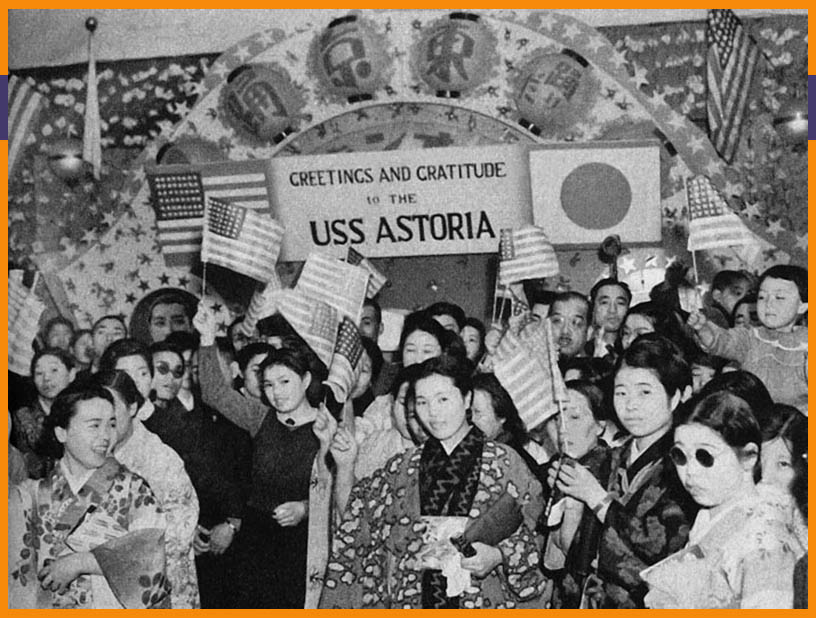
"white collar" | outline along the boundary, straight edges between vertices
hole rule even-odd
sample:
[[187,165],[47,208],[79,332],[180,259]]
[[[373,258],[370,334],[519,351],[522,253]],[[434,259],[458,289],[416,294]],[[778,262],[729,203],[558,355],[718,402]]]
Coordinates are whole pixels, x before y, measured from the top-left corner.
[[276,417],[279,422],[290,428],[295,428],[309,423],[315,421],[317,413],[316,409],[309,407],[307,411],[296,411],[284,414],[276,411]]
[[153,402],[147,399],[142,406],[137,412],[136,417],[138,420],[145,421],[150,418],[155,411],[155,406]]
[[96,470],[89,470],[83,473],[78,476],[74,476],[71,472],[63,456],[60,462],[61,469],[68,483],[70,488],[75,495],[78,495],[80,490],[87,482]]
[[191,392],[179,391],[177,398],[188,412],[193,410],[195,405],[195,401],[193,396]]

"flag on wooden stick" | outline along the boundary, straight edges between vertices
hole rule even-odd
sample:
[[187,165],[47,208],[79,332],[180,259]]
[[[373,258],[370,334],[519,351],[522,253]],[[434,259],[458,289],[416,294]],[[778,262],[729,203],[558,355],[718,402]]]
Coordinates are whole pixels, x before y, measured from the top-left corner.
[[348,316],[356,325],[360,321],[370,273],[363,268],[352,265],[321,253],[310,253],[304,265],[295,287],[299,291],[308,297],[327,303],[336,309],[341,316]]
[[727,163],[731,163],[736,152],[749,101],[748,97],[760,56],[759,48],[731,9],[709,9],[706,33],[708,47],[706,74],[707,78],[708,96],[706,101],[710,139],[716,150]]
[[526,225],[516,230],[506,228],[501,230],[499,253],[499,270],[498,281],[500,285],[506,286],[526,279],[551,277],[559,274],[559,267],[555,251],[543,229],[533,225]]
[[494,373],[512,398],[527,429],[531,430],[559,412],[559,402],[565,401],[566,389],[557,362],[557,354],[552,337],[549,321],[531,320],[524,325],[518,334],[508,330],[497,348],[494,363]]
[[348,398],[360,376],[363,348],[360,334],[356,324],[344,315],[339,324],[335,347],[329,367],[328,376],[324,382],[332,391],[337,402],[344,403]]
[[276,298],[277,308],[290,325],[306,342],[324,364],[329,368],[334,353],[339,321],[338,313],[336,309],[324,302],[312,299],[295,289],[286,289],[276,292]]
[[365,257],[352,247],[349,247],[346,261],[350,264],[359,266],[365,269],[370,274],[366,292],[366,298],[372,298],[377,295],[382,288],[388,281],[387,277],[380,271]]
[[34,292],[39,277],[37,275],[31,289],[26,288],[22,279],[22,271],[9,272],[8,290],[9,296],[8,331],[8,370],[23,376],[30,376],[30,366],[35,353],[32,345],[38,331],[40,317],[45,310],[45,306]]
[[268,282],[277,277],[275,266],[279,254],[284,231],[283,226],[266,214],[210,198],[205,217],[201,253],[201,260],[222,266],[253,278],[262,282]]
[[756,242],[753,235],[738,215],[731,210],[725,199],[706,176],[699,175],[688,179],[686,187],[689,215],[688,251],[752,244]]

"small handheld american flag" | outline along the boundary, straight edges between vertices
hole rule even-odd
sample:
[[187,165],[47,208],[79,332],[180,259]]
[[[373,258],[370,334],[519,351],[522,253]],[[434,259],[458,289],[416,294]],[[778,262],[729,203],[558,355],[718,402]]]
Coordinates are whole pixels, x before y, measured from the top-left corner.
[[284,231],[283,226],[269,216],[246,208],[211,198],[206,213],[201,251],[201,260],[222,266],[264,282],[273,281],[276,277],[275,264],[279,254]]
[[339,324],[335,347],[330,366],[328,376],[325,382],[332,390],[336,400],[341,404],[347,400],[360,374],[363,349],[361,338],[358,327],[345,315]]
[[692,251],[737,245],[744,245],[756,242],[752,234],[737,214],[732,211],[721,194],[706,176],[696,176],[689,179],[686,186],[690,221],[689,222],[688,250]]
[[384,287],[388,280],[386,276],[381,272],[366,258],[353,247],[349,247],[346,261],[350,264],[359,266],[367,270],[370,275],[366,292],[366,298],[372,298],[378,294],[380,290]]

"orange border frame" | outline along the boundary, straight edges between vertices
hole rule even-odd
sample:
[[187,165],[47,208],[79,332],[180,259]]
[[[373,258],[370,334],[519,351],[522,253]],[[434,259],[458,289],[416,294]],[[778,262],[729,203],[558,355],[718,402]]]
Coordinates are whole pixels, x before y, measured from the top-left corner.
[[[273,611],[275,616],[297,615],[301,612],[298,610],[229,610],[217,612],[222,616],[228,616],[232,617],[258,615],[262,612],[266,615]],[[8,72],[8,17],[0,25],[0,34],[2,38],[0,50],[0,71],[7,76]],[[176,3],[171,7],[162,7],[165,8],[223,8],[223,5],[210,2],[200,3],[194,3],[180,4]],[[4,209],[7,219],[8,213],[8,185],[7,181],[0,188],[0,203],[7,205]],[[3,258],[6,263],[8,272],[8,227],[4,230],[0,231],[4,248]],[[695,611],[692,615],[692,610],[682,610],[671,612],[670,616],[687,616],[696,618],[700,615],[700,611]],[[4,546],[8,547],[7,526],[3,525],[0,529],[0,539],[2,539]],[[808,61],[808,73],[812,75],[816,74],[816,60],[811,59],[809,54]],[[249,3],[245,8],[280,8],[275,6],[271,7],[265,3]],[[51,610],[25,610],[25,614],[38,615],[51,612]],[[809,253],[808,262],[808,266],[809,270],[813,270],[816,265],[816,257],[812,257]],[[7,376],[0,377],[4,386],[4,390],[8,402],[8,385]],[[810,177],[810,173],[816,171],[816,163],[811,163],[809,159],[808,164],[808,177]],[[8,301],[0,305],[0,313],[7,313],[8,309]],[[8,155],[7,148],[2,148],[2,160],[7,161]],[[339,615],[353,610],[333,610],[332,613]],[[809,444],[813,443],[814,430],[809,430]],[[6,561],[3,561],[2,571],[7,574],[8,565]],[[6,609],[0,609],[0,613],[19,614],[20,612],[12,612]],[[809,189],[816,189],[816,182],[809,180]],[[2,595],[6,600],[0,607],[7,608],[7,592]],[[808,155],[813,151],[816,152],[816,149],[809,142]],[[45,7],[48,8],[80,8],[61,5],[54,7]],[[815,226],[809,222],[808,227],[808,232],[814,231]],[[439,8],[435,5],[431,4],[425,7],[420,6],[414,8]],[[7,523],[7,511],[2,517],[4,525]],[[529,615],[533,615],[533,610],[521,610]],[[5,486],[7,487],[7,469],[2,479],[6,480]],[[814,330],[814,335],[808,338],[816,341],[816,330]],[[134,4],[128,3],[124,5],[129,8],[134,8]],[[150,4],[139,7],[137,4],[136,8],[150,8]],[[814,472],[810,469],[815,465],[809,462],[809,473]],[[809,591],[810,591],[813,578],[809,578]],[[809,498],[809,507],[816,500]],[[95,616],[106,614],[109,612],[94,613]],[[388,611],[386,610],[374,610],[378,613]],[[7,301],[7,285],[4,289]],[[216,610],[204,610],[214,614]],[[569,612],[576,612],[581,610],[565,610]],[[755,8],[761,8],[763,4],[758,4]],[[808,22],[809,38],[810,32],[810,22]],[[532,5],[534,6],[529,8],[540,8],[540,6]],[[7,340],[8,333],[2,338]],[[509,612],[512,610],[499,610],[505,612]],[[812,277],[809,278],[812,288]],[[22,6],[21,8],[35,8]],[[717,613],[716,616],[721,616],[721,613]],[[400,8],[398,7],[385,7],[388,8]],[[7,468],[7,462],[6,465],[1,467]],[[405,610],[393,610],[396,611],[407,611]],[[460,612],[466,611],[464,610],[457,610]],[[429,610],[418,610],[421,611],[431,611]]]

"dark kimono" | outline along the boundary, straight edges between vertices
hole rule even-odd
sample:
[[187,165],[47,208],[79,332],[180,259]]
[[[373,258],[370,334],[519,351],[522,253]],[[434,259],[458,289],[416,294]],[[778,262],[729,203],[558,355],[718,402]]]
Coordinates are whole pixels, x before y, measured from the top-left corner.
[[39,399],[35,397],[34,404],[15,410],[13,414],[13,431],[11,437],[11,443],[21,452],[26,463],[28,478],[37,479],[44,478],[53,466],[53,462],[46,454],[47,448],[44,442],[44,425],[47,414]]
[[[74,495],[60,464],[47,477],[39,481],[28,480],[12,489],[9,500],[9,607],[35,609],[68,608],[154,608],[169,607],[169,589],[165,574],[164,533],[166,523],[162,510],[146,482],[110,457]],[[72,582],[64,594],[43,590],[37,576],[46,563],[74,552],[91,551],[101,569],[102,575],[81,575]]]
[[602,582],[591,595],[594,603],[603,608],[642,608],[647,588],[639,574],[645,569],[684,547],[687,541],[690,527],[698,508],[682,486],[668,455],[673,441],[671,431],[645,450],[631,465],[627,466],[633,440],[612,450],[610,473],[607,488],[614,498],[608,509],[600,535],[597,575]]
[[[431,438],[424,445],[397,455],[371,476],[363,479],[354,486],[341,522],[335,530],[321,603],[323,608],[415,608],[430,607],[491,608],[534,607],[547,584],[538,568],[539,551],[534,532],[535,523],[542,509],[541,488],[519,456],[510,448],[484,438],[474,427],[448,457],[438,442]],[[523,521],[515,531],[497,545],[503,556],[503,563],[482,579],[472,579],[472,587],[455,598],[445,598],[444,578],[439,571],[418,568],[415,558],[423,548],[421,519],[423,515],[464,515],[473,520],[483,514],[506,493],[510,494],[521,507]]]

